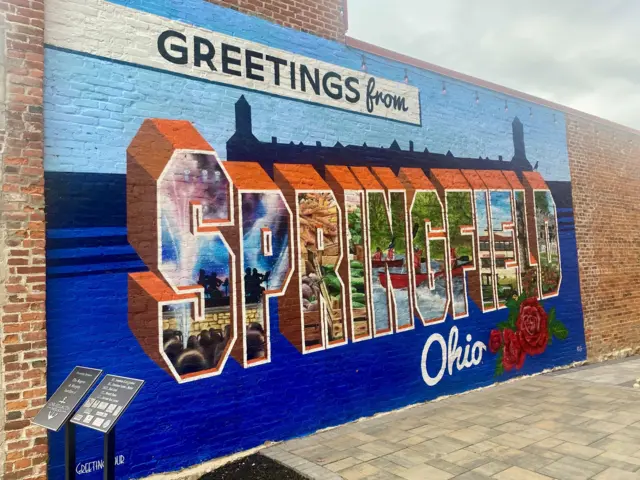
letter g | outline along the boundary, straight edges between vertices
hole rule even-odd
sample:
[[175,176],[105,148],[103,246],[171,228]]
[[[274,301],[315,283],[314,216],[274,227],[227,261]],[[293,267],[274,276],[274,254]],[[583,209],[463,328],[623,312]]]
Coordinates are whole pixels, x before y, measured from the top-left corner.
[[159,35],[157,42],[157,48],[162,57],[172,63],[182,65],[187,64],[188,60],[188,52],[187,47],[178,45],[170,45],[169,49],[180,54],[178,57],[169,54],[166,47],[167,40],[172,37],[177,38],[186,43],[186,37],[181,33],[171,30],[167,30]]

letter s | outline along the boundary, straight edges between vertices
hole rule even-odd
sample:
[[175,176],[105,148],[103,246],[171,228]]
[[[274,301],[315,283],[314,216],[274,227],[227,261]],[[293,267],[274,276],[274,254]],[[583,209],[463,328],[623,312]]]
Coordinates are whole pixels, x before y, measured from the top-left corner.
[[[234,252],[221,228],[233,225],[234,204],[231,195],[231,183],[214,150],[189,122],[180,120],[146,119],[127,149],[127,235],[129,242],[150,271],[129,273],[129,325],[143,349],[158,365],[164,368],[180,383],[219,374],[222,370],[236,339],[236,312],[233,307],[237,283]],[[206,335],[196,338],[213,324],[220,330],[218,341],[208,358],[198,351],[189,355],[190,367],[180,360],[180,353],[191,344],[210,346],[214,342]]]
[[354,95],[350,96],[349,94],[345,95],[345,99],[350,103],[357,104],[361,97],[360,91],[353,85],[359,85],[359,80],[354,77],[348,77],[345,81],[345,88]]

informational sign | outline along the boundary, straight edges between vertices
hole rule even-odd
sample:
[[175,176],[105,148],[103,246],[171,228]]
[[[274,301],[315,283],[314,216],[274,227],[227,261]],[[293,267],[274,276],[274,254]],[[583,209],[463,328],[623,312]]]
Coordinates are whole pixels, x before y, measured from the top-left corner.
[[102,381],[96,388],[74,416],[70,422],[97,430],[103,433],[108,433],[112,428],[137,394],[144,383],[142,380],[119,376],[111,375],[106,375]]
[[89,390],[94,384],[101,374],[102,370],[78,366],[74,369],[54,393],[39,413],[34,418],[33,423],[46,428],[50,430],[57,431],[64,425]]

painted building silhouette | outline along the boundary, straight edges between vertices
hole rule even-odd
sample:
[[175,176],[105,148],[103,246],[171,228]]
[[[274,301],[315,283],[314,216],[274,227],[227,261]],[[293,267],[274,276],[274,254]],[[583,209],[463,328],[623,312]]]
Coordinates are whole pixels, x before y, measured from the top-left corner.
[[258,160],[269,174],[273,174],[273,163],[303,163],[312,165],[322,174],[325,165],[341,165],[377,167],[390,167],[396,172],[401,167],[476,169],[480,170],[495,169],[519,172],[532,170],[532,166],[526,157],[524,139],[523,125],[516,116],[513,122],[514,157],[509,161],[504,161],[501,156],[497,159],[456,157],[449,150],[446,154],[414,150],[412,141],[408,150],[402,150],[395,139],[388,148],[367,146],[343,145],[338,142],[332,146],[325,146],[318,142],[313,145],[306,145],[302,143],[279,143],[277,137],[272,137],[272,142],[261,142],[253,135],[252,126],[251,107],[243,95],[235,104],[236,124],[236,131],[227,142],[227,152],[228,160]]
[[[324,174],[324,165],[338,165],[380,167],[389,167],[397,174],[400,167],[412,167],[425,169],[440,168],[472,169],[481,170],[510,170],[519,175],[524,171],[532,171],[533,167],[526,156],[523,124],[516,116],[512,123],[514,154],[510,161],[505,161],[501,155],[498,159],[456,157],[449,151],[443,154],[431,152],[426,148],[422,151],[415,151],[411,141],[408,150],[403,150],[395,140],[387,147],[370,147],[366,143],[361,146],[351,145],[343,145],[339,142],[331,146],[322,145],[319,141],[312,145],[300,143],[279,143],[277,137],[272,137],[272,142],[262,142],[253,134],[251,107],[243,94],[235,104],[236,130],[227,142],[227,161],[259,161],[263,168],[273,177],[273,163],[311,164],[320,174]],[[571,189],[570,182],[547,181],[558,208],[571,207]]]

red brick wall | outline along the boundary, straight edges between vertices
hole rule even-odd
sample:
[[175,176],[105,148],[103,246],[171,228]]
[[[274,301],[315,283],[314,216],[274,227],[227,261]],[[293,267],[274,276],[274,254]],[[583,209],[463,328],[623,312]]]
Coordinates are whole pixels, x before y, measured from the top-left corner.
[[640,220],[640,132],[634,133],[626,129],[585,120],[573,115],[567,115],[567,139],[572,181],[581,289],[588,357],[592,360],[600,360],[613,355],[640,352],[640,242],[638,238],[638,227]]
[[285,26],[334,40],[343,41],[346,28],[346,0],[207,0],[212,3],[260,17]]
[[3,81],[6,104],[4,123],[5,127],[0,174],[1,195],[0,200],[0,284],[0,408],[0,477],[6,480],[21,478],[46,478],[47,440],[45,429],[31,426],[31,419],[44,403],[46,398],[45,266],[43,144],[42,97],[44,5],[41,0],[7,0],[0,3],[0,20],[5,27],[2,45],[5,69]]

